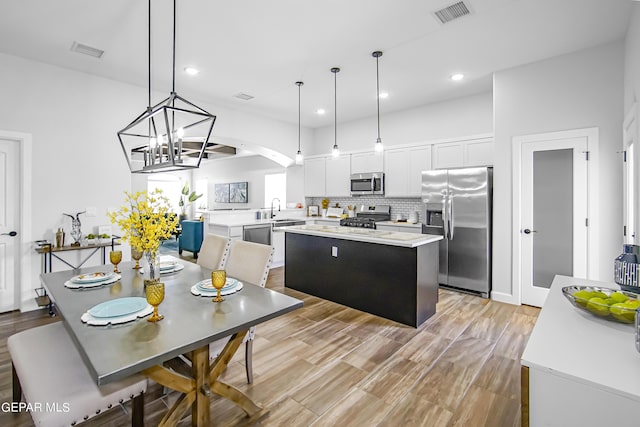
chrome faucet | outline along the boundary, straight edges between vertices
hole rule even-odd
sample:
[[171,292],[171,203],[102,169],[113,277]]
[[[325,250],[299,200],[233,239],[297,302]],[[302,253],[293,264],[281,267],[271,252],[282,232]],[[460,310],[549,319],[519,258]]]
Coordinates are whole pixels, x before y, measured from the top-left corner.
[[273,207],[274,209],[274,201],[277,200],[278,202],[278,211],[282,210],[280,209],[280,199],[278,198],[273,198],[271,202],[270,213],[270,218],[274,218],[275,215],[274,214]]

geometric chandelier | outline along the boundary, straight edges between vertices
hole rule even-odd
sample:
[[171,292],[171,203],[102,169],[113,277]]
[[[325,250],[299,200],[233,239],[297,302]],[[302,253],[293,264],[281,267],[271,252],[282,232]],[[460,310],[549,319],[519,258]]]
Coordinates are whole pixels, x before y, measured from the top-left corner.
[[175,90],[176,0],[173,0],[173,73],[172,90],[168,98],[155,105],[151,106],[151,0],[148,0],[148,102],[146,110],[124,128],[118,132],[118,138],[129,166],[132,173],[151,173],[175,171],[198,168],[206,149],[214,145],[209,141],[216,117],[198,106],[178,95]]

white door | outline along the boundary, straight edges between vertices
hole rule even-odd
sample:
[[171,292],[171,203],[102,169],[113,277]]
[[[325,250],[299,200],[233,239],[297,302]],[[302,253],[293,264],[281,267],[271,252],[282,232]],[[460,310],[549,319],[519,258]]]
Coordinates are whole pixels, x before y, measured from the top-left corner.
[[0,182],[6,183],[0,186],[0,312],[5,312],[19,308],[16,300],[17,276],[19,269],[19,260],[18,251],[19,236],[12,235],[19,229],[19,211],[20,203],[19,196],[20,182],[18,166],[20,164],[18,143],[10,140],[0,139]]
[[587,278],[588,242],[588,198],[587,137],[577,137],[523,143],[521,147],[520,184],[520,198],[521,202],[519,223],[521,303],[542,307],[552,281],[556,274]]

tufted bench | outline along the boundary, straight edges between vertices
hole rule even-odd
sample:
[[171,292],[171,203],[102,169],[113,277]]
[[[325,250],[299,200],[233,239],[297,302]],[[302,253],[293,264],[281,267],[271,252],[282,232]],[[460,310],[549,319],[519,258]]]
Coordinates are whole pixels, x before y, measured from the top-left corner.
[[128,400],[133,399],[131,415],[132,425],[143,426],[143,395],[147,388],[147,381],[145,377],[136,375],[98,387],[88,370],[61,321],[50,324],[30,329],[10,336],[6,342],[12,360],[13,376],[13,402],[19,402],[23,396],[36,426],[72,426],[80,423]]

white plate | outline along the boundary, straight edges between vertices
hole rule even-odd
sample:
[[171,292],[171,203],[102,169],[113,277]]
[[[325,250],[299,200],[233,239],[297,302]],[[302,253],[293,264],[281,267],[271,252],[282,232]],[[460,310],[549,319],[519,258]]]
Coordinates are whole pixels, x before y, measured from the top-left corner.
[[173,270],[178,264],[178,263],[174,261],[169,261],[165,262],[160,262],[159,264],[159,268],[162,273],[162,271]]
[[119,324],[130,322],[136,320],[136,319],[145,317],[149,315],[153,312],[153,307],[148,304],[145,308],[137,312],[126,315],[114,317],[104,318],[97,318],[86,312],[81,316],[81,321],[89,325],[96,326],[106,326],[110,324],[114,325]]
[[[212,297],[217,296],[217,291],[214,289],[210,291],[199,288],[197,284],[191,287],[191,292],[193,295],[207,297]],[[243,287],[243,282],[238,281],[236,286],[225,289],[224,287],[221,291],[221,296],[229,295],[240,291]]]
[[126,297],[107,301],[97,305],[88,310],[88,313],[95,318],[110,318],[129,315],[144,309],[148,305],[146,299],[141,297]]
[[[160,271],[159,271],[161,275],[168,274],[180,271],[184,269],[184,265],[179,263],[176,263],[172,269],[164,269],[160,268]],[[144,274],[146,269],[143,268],[139,269],[139,273]]]
[[93,273],[88,273],[76,276],[70,279],[71,282],[79,284],[91,283],[104,281],[112,279],[115,274],[114,272],[95,272]]
[[[212,279],[207,279],[197,283],[196,286],[200,289],[204,291],[216,291],[215,287],[213,287],[211,280]],[[231,278],[226,278],[226,282],[223,288],[221,289],[224,290],[229,289],[234,287],[239,283],[237,279]]]
[[99,287],[115,283],[121,279],[121,275],[114,273],[110,279],[102,281],[97,282],[83,283],[75,283],[70,281],[64,282],[64,286],[71,289],[83,289]]

